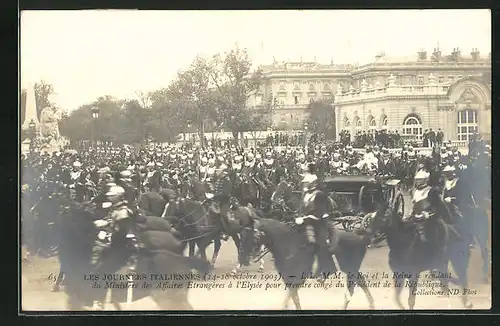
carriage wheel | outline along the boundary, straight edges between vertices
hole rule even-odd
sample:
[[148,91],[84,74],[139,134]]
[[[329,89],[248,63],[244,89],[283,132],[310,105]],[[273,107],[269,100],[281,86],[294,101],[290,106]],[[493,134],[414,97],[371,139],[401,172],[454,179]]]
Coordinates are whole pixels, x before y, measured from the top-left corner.
[[397,214],[401,219],[404,215],[405,211],[405,207],[404,198],[402,194],[399,194],[396,198],[394,202],[393,210],[393,214]]
[[363,199],[365,186],[362,186],[359,192],[358,197],[358,208],[362,210],[363,209],[362,205],[362,201]]

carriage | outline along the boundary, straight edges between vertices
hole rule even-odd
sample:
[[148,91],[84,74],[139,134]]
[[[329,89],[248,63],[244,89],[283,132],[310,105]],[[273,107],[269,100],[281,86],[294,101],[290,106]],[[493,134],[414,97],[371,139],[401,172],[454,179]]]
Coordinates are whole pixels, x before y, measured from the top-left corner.
[[388,204],[392,211],[402,215],[404,212],[404,198],[399,188],[400,180],[364,175],[349,175],[345,176],[337,176],[329,177],[324,180],[324,188],[332,201],[333,219],[341,224],[345,230],[351,231],[359,228],[364,216],[368,213],[375,212],[380,204],[384,203]]

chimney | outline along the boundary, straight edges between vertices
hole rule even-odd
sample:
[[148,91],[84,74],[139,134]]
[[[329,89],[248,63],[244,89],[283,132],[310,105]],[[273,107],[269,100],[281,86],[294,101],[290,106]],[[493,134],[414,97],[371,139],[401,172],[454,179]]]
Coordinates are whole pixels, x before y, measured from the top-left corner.
[[434,51],[432,57],[433,61],[440,62],[442,58],[441,54],[441,50],[438,48],[434,48]]
[[418,60],[427,60],[427,51],[426,53],[425,49],[421,48],[419,52],[418,53]]
[[459,48],[454,48],[452,54],[451,53],[453,60],[458,61],[458,60],[460,57],[460,52]]
[[480,53],[477,48],[473,48],[471,54],[473,60],[476,61],[479,59],[479,55]]

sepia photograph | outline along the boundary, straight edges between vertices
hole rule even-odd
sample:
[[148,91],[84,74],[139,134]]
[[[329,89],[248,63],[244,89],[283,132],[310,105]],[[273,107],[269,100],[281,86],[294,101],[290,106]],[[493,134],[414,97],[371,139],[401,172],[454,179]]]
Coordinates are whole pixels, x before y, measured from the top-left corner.
[[19,17],[20,243],[20,313],[143,311],[236,311],[243,314],[259,310],[385,311],[491,309],[491,14],[490,10],[456,10],[161,10],[21,10]]

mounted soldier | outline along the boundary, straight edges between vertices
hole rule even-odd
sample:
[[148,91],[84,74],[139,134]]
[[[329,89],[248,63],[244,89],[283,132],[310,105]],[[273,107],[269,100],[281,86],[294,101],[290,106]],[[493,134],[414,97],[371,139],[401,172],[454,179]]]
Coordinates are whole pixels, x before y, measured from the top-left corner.
[[315,246],[318,259],[318,268],[315,277],[320,278],[325,273],[335,271],[335,266],[333,262],[330,245],[330,236],[328,220],[330,208],[327,194],[318,187],[318,178],[315,174],[315,168],[314,164],[310,164],[308,172],[302,181],[303,187],[302,210],[301,215],[305,217],[303,221],[307,239],[309,244]]
[[[126,248],[130,250],[136,249],[137,239],[133,230],[134,224],[133,213],[128,206],[128,202],[125,199],[125,189],[119,186],[111,186],[106,194],[107,200],[105,207],[107,207],[107,213],[104,218],[98,219],[94,221],[94,225],[97,227],[98,233],[92,249],[92,263],[95,267],[94,271],[98,274],[114,272],[112,259],[114,251],[119,252]],[[105,291],[96,291],[96,297],[93,308],[96,310],[102,310],[104,301]],[[135,267],[136,262],[135,258],[132,254],[129,258],[128,265]]]
[[[430,173],[424,170],[421,170],[416,173],[414,178],[415,182],[415,188],[413,192],[412,202],[413,204],[413,212],[403,220],[407,221],[415,222],[417,233],[421,241],[425,242],[428,241],[428,231],[437,232],[435,223],[438,219],[442,219],[446,223],[451,223],[452,221],[450,214],[447,208],[441,198],[440,189],[429,186],[429,181]],[[434,241],[438,240],[438,241],[443,239],[434,239]]]

